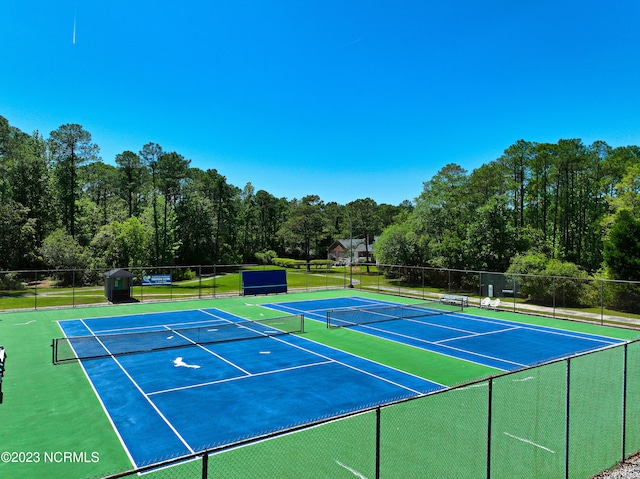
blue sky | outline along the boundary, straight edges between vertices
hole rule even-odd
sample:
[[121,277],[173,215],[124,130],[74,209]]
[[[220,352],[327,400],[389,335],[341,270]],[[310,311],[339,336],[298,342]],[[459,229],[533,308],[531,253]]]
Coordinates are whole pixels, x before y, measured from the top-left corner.
[[241,189],[248,182],[278,197],[295,198],[310,194],[341,203],[368,196],[380,203],[396,204],[419,195],[423,184],[448,163],[456,163],[470,171],[494,159],[518,139],[550,143],[562,138],[580,138],[587,144],[600,139],[612,146],[640,145],[640,3],[636,0],[437,1],[291,0],[178,1],[0,0],[0,114],[26,133],[37,129],[45,136],[64,123],[78,123],[91,133],[104,161],[113,164],[116,154],[126,150],[138,152],[145,143],[154,142],[191,160],[194,168],[214,168]]

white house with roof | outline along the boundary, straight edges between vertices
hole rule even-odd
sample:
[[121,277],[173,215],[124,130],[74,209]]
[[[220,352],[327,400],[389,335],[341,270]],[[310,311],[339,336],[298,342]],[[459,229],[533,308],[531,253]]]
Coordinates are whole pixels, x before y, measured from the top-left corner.
[[[335,239],[328,249],[328,259],[341,263],[349,263],[350,258],[352,263],[370,263],[375,262],[374,253],[374,244],[377,236],[367,243],[366,239],[357,238]],[[353,249],[350,256],[351,244]]]

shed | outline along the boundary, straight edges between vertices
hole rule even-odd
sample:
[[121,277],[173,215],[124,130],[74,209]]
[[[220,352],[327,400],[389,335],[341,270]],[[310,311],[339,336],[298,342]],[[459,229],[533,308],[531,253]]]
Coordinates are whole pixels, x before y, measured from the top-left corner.
[[110,302],[129,301],[131,300],[132,279],[135,275],[123,269],[114,269],[105,273],[104,292],[105,296]]

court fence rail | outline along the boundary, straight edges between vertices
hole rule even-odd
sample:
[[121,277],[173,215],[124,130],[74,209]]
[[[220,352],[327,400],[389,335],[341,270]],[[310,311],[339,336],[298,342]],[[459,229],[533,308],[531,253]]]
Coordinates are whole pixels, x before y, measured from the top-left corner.
[[480,478],[488,479],[522,477],[585,479],[623,462],[640,448],[640,341],[635,341],[462,385],[420,397],[408,399],[249,440],[111,475],[105,479],[132,478],[150,471],[149,478],[296,478],[357,477],[390,479],[399,477]]
[[[352,288],[358,290],[385,293],[425,299],[439,297],[444,294],[466,295],[469,305],[479,305],[483,297],[500,298],[500,308],[524,313],[620,325],[640,325],[640,282],[587,278],[517,274],[411,266],[376,264],[356,264],[341,266],[323,263],[297,263],[286,269],[289,292]],[[73,270],[46,270],[0,271],[0,311],[57,307],[74,307],[108,303],[104,290],[105,274],[108,270],[77,269]],[[128,268],[133,275],[130,285],[130,302],[176,301],[242,295],[242,271],[283,269],[272,265],[235,264],[231,265],[202,265]]]

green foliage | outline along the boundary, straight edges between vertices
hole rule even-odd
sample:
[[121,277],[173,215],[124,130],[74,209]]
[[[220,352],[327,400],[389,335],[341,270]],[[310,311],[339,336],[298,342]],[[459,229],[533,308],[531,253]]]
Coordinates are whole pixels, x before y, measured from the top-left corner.
[[299,260],[287,258],[279,258],[277,257],[272,259],[272,263],[277,266],[288,268],[298,268],[303,267],[307,264],[305,260]]
[[315,268],[325,268],[334,264],[333,260],[322,260],[318,259],[307,262],[306,260],[302,260],[286,258],[279,258],[275,257],[271,259],[271,263],[277,266],[288,268],[293,268],[297,269],[304,268],[308,265]]
[[271,250],[267,250],[265,251],[257,252],[255,255],[260,264],[265,264],[263,265],[272,264],[274,259],[277,257],[277,253],[275,251]]
[[603,301],[605,306],[614,310],[622,311],[632,313],[638,313],[640,310],[640,286],[636,284],[624,283],[607,283],[605,288]]
[[[66,270],[84,270],[89,264],[88,257],[82,246],[63,228],[56,230],[46,237],[39,251],[46,266],[53,269]],[[69,284],[82,282],[82,278],[75,277],[75,273],[68,271],[63,271],[55,276],[61,280],[63,284]]]
[[321,259],[316,259],[310,261],[311,266],[317,268],[325,268],[333,265],[334,261],[333,260]]
[[29,216],[29,210],[22,205],[11,200],[0,202],[0,251],[4,252],[0,256],[0,269],[16,269],[27,260],[33,261],[36,254],[37,243],[36,236],[36,231],[37,227],[35,219]]
[[515,256],[507,272],[510,282],[515,276],[519,293],[529,298],[532,302],[547,305],[553,305],[554,299],[557,306],[586,306],[597,303],[595,284],[590,276],[575,264],[555,259],[548,260],[545,255],[537,253]]
[[408,221],[400,224],[395,224],[388,227],[378,239],[375,244],[375,252],[377,261],[382,264],[415,265],[424,265],[430,256],[426,237],[415,232]]
[[604,244],[604,255],[605,263],[609,268],[614,279],[640,281],[640,220],[636,219],[629,210],[623,209],[618,212],[610,231],[608,240]]
[[55,165],[54,172],[57,196],[61,213],[62,222],[68,233],[75,238],[76,212],[76,201],[80,195],[78,172],[79,167],[84,163],[96,160],[99,149],[96,144],[91,143],[91,134],[78,124],[66,124],[51,132],[49,144],[51,154]]
[[323,213],[324,204],[317,195],[310,195],[304,197],[292,207],[289,217],[278,232],[279,236],[285,241],[300,247],[307,262],[311,260],[312,249],[318,251],[319,243],[324,236],[329,225],[326,218]]
[[510,261],[514,254],[519,252],[516,229],[513,225],[510,216],[510,211],[504,196],[496,196],[488,199],[487,203],[477,208],[474,218],[467,227],[463,248],[466,259],[466,267],[470,269],[488,271],[505,271],[509,266]]
[[128,208],[128,216],[138,215],[141,211],[141,206],[143,199],[143,193],[148,174],[148,170],[141,157],[135,153],[130,151],[126,151],[116,155],[115,161],[119,168],[118,173],[118,191],[122,198],[126,201]]
[[[572,263],[553,259],[548,262],[543,274],[556,277],[553,282],[553,287],[555,288],[556,304],[562,306],[591,306],[597,304],[595,296],[594,284],[588,274]],[[549,296],[553,291],[547,293]]]
[[171,271],[173,272],[172,281],[175,282],[188,280],[192,280],[196,277],[196,273],[189,268],[176,268]]
[[11,290],[22,290],[26,289],[26,285],[22,281],[18,274],[14,272],[10,272],[5,274],[0,274],[0,290],[6,291]]
[[[115,164],[102,163],[88,131],[78,124],[63,124],[46,139],[37,134],[25,134],[0,118],[0,268],[71,267],[88,265],[97,268],[206,264],[271,263],[294,268],[326,266],[326,249],[335,239],[348,237],[350,232],[361,239],[381,235],[373,247],[376,259],[380,263],[494,271],[522,271],[528,274],[567,276],[569,280],[543,283],[530,275],[522,281],[529,298],[548,303],[556,291],[556,301],[568,304],[590,304],[594,291],[584,285],[584,274],[603,270],[616,279],[640,279],[639,229],[640,215],[640,147],[632,146],[612,148],[599,140],[588,146],[578,139],[562,139],[555,143],[538,143],[520,140],[507,147],[501,156],[469,173],[457,164],[448,164],[426,181],[414,204],[407,201],[397,206],[378,204],[371,198],[357,199],[345,205],[323,202],[316,194],[289,201],[247,184],[241,189],[231,184],[217,170],[192,168],[190,160],[175,152],[165,152],[159,144],[148,143],[137,153],[127,150],[115,156]],[[608,304],[629,309],[623,288],[606,292]],[[386,270],[386,274],[409,281],[421,281],[410,268]],[[433,284],[443,284],[438,271],[423,279]],[[75,242],[59,237],[62,228]],[[446,279],[461,288],[468,287],[460,281]]]

